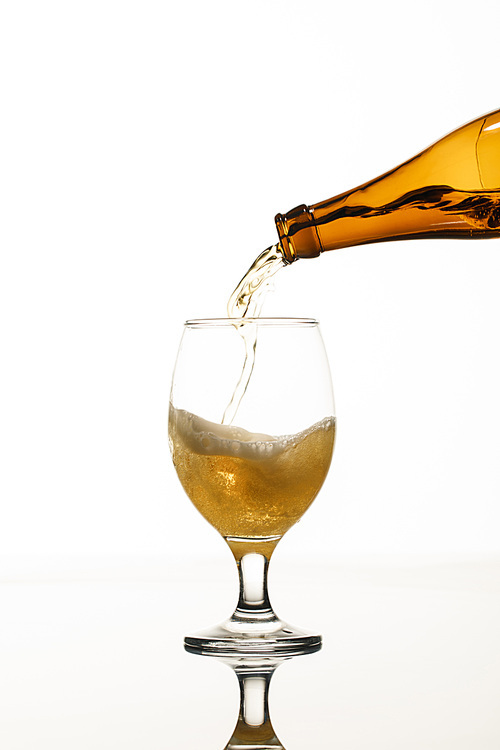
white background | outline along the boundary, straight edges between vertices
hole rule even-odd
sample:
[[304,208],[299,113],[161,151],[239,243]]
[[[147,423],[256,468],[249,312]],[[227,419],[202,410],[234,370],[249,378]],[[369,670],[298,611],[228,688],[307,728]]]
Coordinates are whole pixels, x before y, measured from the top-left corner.
[[[498,2],[324,2],[167,2],[135,1],[37,2],[5,1],[0,12],[0,178],[1,233],[0,318],[1,396],[0,549],[3,554],[145,555],[223,556],[222,543],[185,498],[169,459],[167,437],[169,383],[184,319],[224,314],[227,297],[252,260],[276,239],[273,216],[300,203],[313,203],[349,189],[402,162],[459,125],[499,107]],[[391,243],[337,251],[313,261],[300,261],[279,274],[265,314],[315,316],[321,321],[332,368],[338,413],[338,442],[330,476],[313,508],[282,543],[284,557],[346,553],[496,553],[500,547],[499,395],[500,240],[466,242],[440,241]]]

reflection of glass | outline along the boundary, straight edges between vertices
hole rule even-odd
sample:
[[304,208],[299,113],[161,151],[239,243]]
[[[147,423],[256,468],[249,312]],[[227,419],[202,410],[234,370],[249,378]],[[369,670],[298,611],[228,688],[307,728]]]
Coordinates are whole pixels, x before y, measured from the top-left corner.
[[[189,497],[204,516],[225,538],[236,560],[240,578],[240,595],[237,607],[231,618],[217,628],[185,639],[187,649],[206,653],[295,654],[318,650],[322,637],[301,631],[279,620],[272,609],[267,592],[267,573],[269,561],[278,542],[290,527],[299,520],[321,488],[330,464],[335,436],[334,404],[328,364],[317,321],[307,319],[258,319],[188,321],[185,326],[173,379],[169,417],[169,438],[174,463],[179,477]],[[242,324],[251,327],[258,343],[252,376],[234,420],[236,424],[222,425],[221,421],[241,371],[243,346]]]
[[234,731],[224,750],[250,750],[254,748],[285,749],[276,735],[270,719],[268,698],[270,681],[274,672],[283,660],[275,657],[261,660],[248,658],[244,659],[226,659],[226,663],[234,670],[238,679],[240,690],[240,709],[237,723]]

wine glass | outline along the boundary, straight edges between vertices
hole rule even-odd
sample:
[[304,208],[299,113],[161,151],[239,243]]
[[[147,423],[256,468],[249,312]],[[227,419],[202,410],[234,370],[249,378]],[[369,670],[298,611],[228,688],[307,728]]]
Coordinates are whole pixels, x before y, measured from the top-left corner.
[[221,534],[231,549],[239,570],[240,594],[236,610],[228,620],[209,630],[185,638],[186,650],[204,654],[291,655],[308,653],[321,648],[321,636],[303,631],[280,620],[272,610],[267,591],[267,574],[270,557],[279,541],[290,527],[298,521],[317,495],[326,477],[330,465],[335,437],[334,401],[328,362],[317,320],[286,318],[222,319],[190,320],[185,323],[173,377],[169,413],[169,442],[175,468],[185,491],[199,511]]

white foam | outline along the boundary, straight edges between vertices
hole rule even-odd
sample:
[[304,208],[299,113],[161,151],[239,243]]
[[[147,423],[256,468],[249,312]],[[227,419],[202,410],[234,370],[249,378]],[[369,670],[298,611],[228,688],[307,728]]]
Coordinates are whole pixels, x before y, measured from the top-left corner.
[[328,417],[306,429],[294,435],[286,435],[277,437],[261,433],[253,433],[237,426],[214,423],[204,419],[185,410],[177,409],[170,405],[169,419],[171,436],[174,440],[178,438],[185,444],[187,448],[195,453],[205,455],[221,455],[258,460],[274,457],[289,447],[293,446],[318,429],[327,430],[332,429],[334,424],[334,417]]

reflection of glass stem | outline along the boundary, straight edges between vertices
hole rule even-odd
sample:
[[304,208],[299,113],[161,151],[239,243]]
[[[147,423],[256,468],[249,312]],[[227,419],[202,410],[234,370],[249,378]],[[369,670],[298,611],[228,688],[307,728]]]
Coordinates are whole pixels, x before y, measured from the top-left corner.
[[270,680],[276,668],[282,662],[273,659],[267,662],[251,663],[226,662],[234,669],[238,679],[240,688],[240,708],[238,721],[232,736],[224,750],[251,750],[258,748],[267,748],[275,750],[280,748],[284,750],[283,746],[276,736],[270,720],[269,713],[268,699]]

